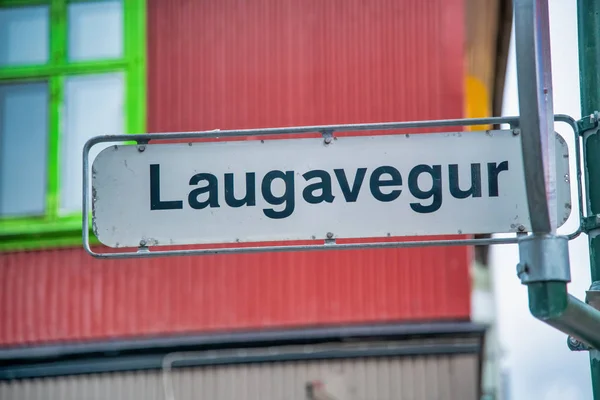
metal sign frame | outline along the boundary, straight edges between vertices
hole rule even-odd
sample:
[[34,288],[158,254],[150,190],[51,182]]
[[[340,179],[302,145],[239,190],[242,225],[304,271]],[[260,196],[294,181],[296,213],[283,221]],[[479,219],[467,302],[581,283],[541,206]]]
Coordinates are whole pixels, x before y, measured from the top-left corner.
[[[92,250],[90,242],[90,205],[88,199],[90,188],[89,171],[90,173],[89,156],[92,146],[102,143],[135,142],[141,147],[151,141],[186,140],[216,138],[234,138],[254,136],[293,135],[312,133],[320,133],[326,141],[331,139],[335,132],[351,132],[450,127],[507,124],[513,129],[518,128],[520,117],[513,116],[469,119],[459,119],[361,124],[332,125],[219,131],[137,134],[111,135],[93,137],[87,141],[83,149],[82,232],[84,249],[93,257],[106,259],[163,257],[168,256],[182,256],[220,254],[299,251],[398,248],[481,245],[516,244],[525,233],[517,233],[514,237],[492,238],[413,240],[397,242],[378,242],[350,243],[339,244],[334,240],[324,240],[322,244],[290,245],[212,248],[152,251],[147,247],[139,247],[136,251],[99,253]],[[583,232],[583,203],[581,177],[581,158],[579,129],[575,120],[567,115],[559,114],[554,117],[555,122],[566,122],[573,130],[574,135],[579,224],[575,231],[565,236],[571,241]]]

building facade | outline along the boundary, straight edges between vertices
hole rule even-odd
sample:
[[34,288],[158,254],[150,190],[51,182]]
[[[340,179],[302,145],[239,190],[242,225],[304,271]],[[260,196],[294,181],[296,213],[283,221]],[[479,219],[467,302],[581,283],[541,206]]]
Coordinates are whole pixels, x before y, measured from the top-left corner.
[[[345,390],[343,398],[475,398],[483,394],[485,328],[472,314],[474,248],[397,249],[253,254],[110,261],[93,259],[81,248],[81,152],[86,139],[104,134],[169,132],[457,118],[491,115],[497,105],[502,79],[505,2],[489,2],[489,9],[464,0],[328,0],[109,0],[105,1],[7,0],[0,2],[0,340],[0,398],[64,398],[66,392],[85,393],[91,398],[124,398],[132,393],[146,393],[145,398],[189,398],[203,394],[217,399],[238,398],[236,393],[253,393],[262,398],[302,398],[317,395],[306,388],[315,380],[324,380],[331,390]],[[165,359],[175,360],[166,374]],[[397,373],[407,381],[391,379]]]

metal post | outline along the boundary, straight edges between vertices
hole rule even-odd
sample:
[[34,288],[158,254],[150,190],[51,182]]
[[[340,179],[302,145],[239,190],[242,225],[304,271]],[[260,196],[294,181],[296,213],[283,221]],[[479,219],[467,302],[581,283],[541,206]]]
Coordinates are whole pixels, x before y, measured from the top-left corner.
[[[591,217],[585,223],[589,237],[591,279],[593,283],[587,296],[590,304],[594,305],[590,298],[598,297],[600,281],[600,225],[597,217],[600,213],[600,135],[598,131],[598,122],[594,112],[600,109],[600,2],[596,0],[578,0],[578,35],[581,111],[582,118],[587,118],[589,123],[584,133],[585,185],[585,190],[587,198],[587,215]],[[600,399],[600,354],[598,350],[591,350],[590,355],[593,395],[595,399]]]
[[[520,237],[519,242],[520,263],[517,267],[517,272],[523,284],[528,285],[529,305],[530,311],[535,317],[583,342],[584,347],[600,349],[600,311],[568,294],[566,285],[570,280],[570,272],[567,237],[556,236],[557,217],[555,180],[556,168],[553,136],[554,132],[548,4],[546,0],[514,0],[517,66],[520,115],[519,122],[522,133],[522,145],[528,205],[531,218],[532,234]],[[600,179],[600,161],[597,174],[593,176],[594,181]],[[600,190],[596,206],[600,215]],[[600,156],[600,140],[598,140],[597,151],[594,155]],[[600,251],[600,241],[597,246]]]
[[520,128],[523,133],[522,138],[523,157],[529,210],[533,233],[539,234],[555,233],[557,225],[556,190],[556,175],[552,83],[548,7],[547,0],[515,0],[515,21],[517,72],[520,115]]

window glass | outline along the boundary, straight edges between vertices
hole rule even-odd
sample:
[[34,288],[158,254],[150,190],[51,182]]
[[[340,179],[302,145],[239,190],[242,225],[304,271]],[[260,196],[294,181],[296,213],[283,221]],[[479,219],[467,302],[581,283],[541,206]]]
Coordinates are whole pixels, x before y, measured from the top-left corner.
[[28,83],[0,84],[0,216],[25,216],[40,215],[44,213],[46,198],[47,145],[48,129],[48,88],[45,82]]
[[[65,121],[63,133],[61,140],[61,213],[81,211],[82,183],[82,155],[83,147],[88,139],[95,136],[110,134],[122,134],[124,130],[124,77],[122,73],[105,74],[69,77],[65,79],[65,96],[64,113]],[[90,169],[96,155],[104,148],[111,144],[98,144],[93,147],[90,153]]]
[[49,51],[49,6],[36,6],[29,7],[0,8],[0,67],[13,65],[44,64],[48,61]]
[[69,59],[73,61],[113,58],[120,58],[123,54],[123,13],[121,1],[111,0],[107,1],[72,3],[68,4],[68,49]]

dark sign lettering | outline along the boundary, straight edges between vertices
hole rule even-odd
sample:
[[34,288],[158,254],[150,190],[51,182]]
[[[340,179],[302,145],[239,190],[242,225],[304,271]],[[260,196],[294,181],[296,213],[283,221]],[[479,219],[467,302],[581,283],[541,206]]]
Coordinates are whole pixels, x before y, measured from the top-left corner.
[[[245,172],[243,177],[230,173],[223,174],[223,192],[224,204],[230,208],[252,207],[257,205],[257,184],[260,179],[260,193],[264,201],[271,206],[261,209],[265,216],[272,219],[283,219],[293,215],[298,199],[314,206],[339,202],[352,203],[357,202],[362,192],[380,202],[393,202],[404,196],[402,188],[403,182],[401,171],[390,165],[375,167],[372,171],[364,167],[353,169],[335,168],[331,171],[316,169],[304,172],[273,170],[267,173],[261,178],[254,172]],[[484,197],[480,162],[468,165],[450,164],[446,166],[419,164],[408,171],[407,188],[412,200],[408,204],[414,212],[424,214],[437,212],[443,205],[444,190],[455,199],[479,198]],[[190,208],[198,210],[221,207],[219,200],[219,176],[206,172],[194,174],[189,180],[189,185],[195,187],[189,191],[187,204]],[[160,179],[160,164],[151,164],[150,169],[150,210],[181,210],[184,206],[184,200],[161,200]],[[487,197],[498,197],[500,193],[499,177],[502,171],[509,171],[508,161],[487,162]],[[469,169],[470,177],[461,182],[458,174],[464,167]],[[303,182],[297,199],[296,196],[296,180],[300,178]],[[368,173],[369,188],[361,191]],[[274,186],[284,187],[282,192],[277,194],[274,190]],[[354,175],[353,181],[349,181],[349,175]],[[238,181],[238,193],[234,190]],[[444,179],[447,175],[447,189]],[[463,170],[463,176],[469,176]],[[335,192],[342,194],[336,197]]]

